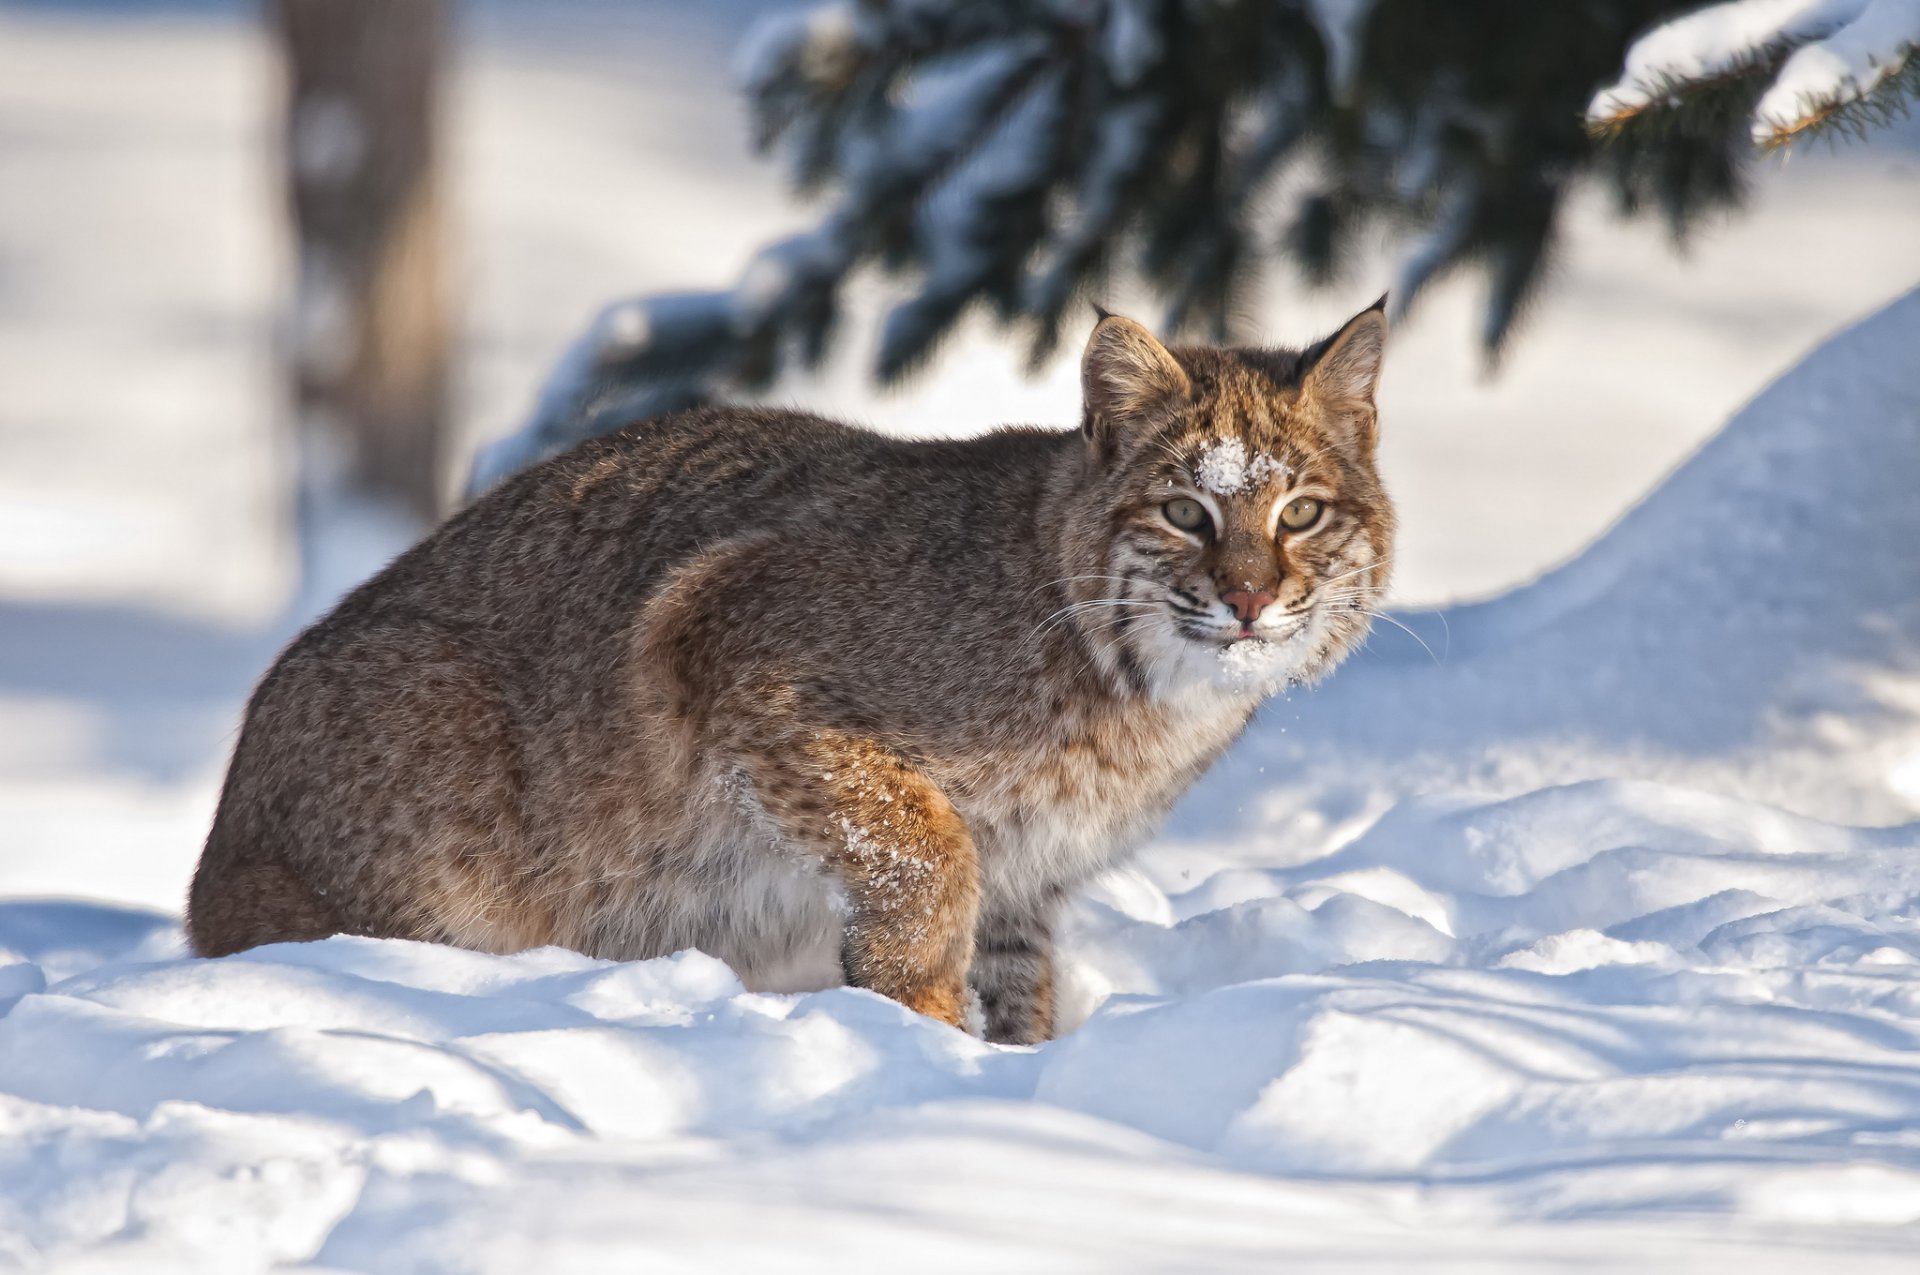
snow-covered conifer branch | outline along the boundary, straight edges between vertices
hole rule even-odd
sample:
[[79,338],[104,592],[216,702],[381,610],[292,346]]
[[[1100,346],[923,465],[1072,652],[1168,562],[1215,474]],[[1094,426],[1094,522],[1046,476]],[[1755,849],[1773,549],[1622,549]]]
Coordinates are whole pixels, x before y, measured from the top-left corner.
[[[761,250],[729,289],[632,300],[609,309],[558,367],[523,435],[496,449],[477,477],[482,482],[621,420],[712,398],[761,391],[786,369],[816,365],[830,345],[847,279],[860,270],[892,275],[902,294],[881,326],[875,373],[886,381],[920,364],[966,311],[984,304],[1001,322],[1022,327],[1035,362],[1053,350],[1077,304],[1130,277],[1165,305],[1163,328],[1230,339],[1248,336],[1247,284],[1277,259],[1313,285],[1336,283],[1356,244],[1382,230],[1408,247],[1397,304],[1412,303],[1424,282],[1465,266],[1489,281],[1481,341],[1490,356],[1506,341],[1554,246],[1566,186],[1597,168],[1629,209],[1656,204],[1675,226],[1738,197],[1738,159],[1725,144],[1688,138],[1598,151],[1581,121],[1592,87],[1617,73],[1634,32],[1671,14],[1684,0],[1515,5],[1506,0],[833,0],[766,16],[743,43],[735,63],[758,145],[787,161],[797,189],[823,205],[816,228]],[[1552,74],[1515,74],[1535,68],[1550,50]],[[1793,13],[1843,2],[1798,0]]]
[[1710,131],[1729,113],[1724,99],[1734,99],[1754,145],[1775,149],[1806,137],[1836,130],[1860,134],[1902,113],[1920,88],[1915,52],[1920,46],[1920,0],[1730,0],[1678,18],[1646,33],[1629,50],[1619,81],[1595,95],[1588,109],[1588,127],[1597,137],[1616,137],[1655,126]]

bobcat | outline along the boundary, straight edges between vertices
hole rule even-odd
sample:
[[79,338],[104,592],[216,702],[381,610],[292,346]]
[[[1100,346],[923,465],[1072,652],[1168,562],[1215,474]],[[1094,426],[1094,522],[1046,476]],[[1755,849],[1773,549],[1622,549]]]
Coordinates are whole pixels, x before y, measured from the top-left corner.
[[203,956],[342,933],[431,940],[501,953],[551,944],[621,960],[698,947],[729,962],[749,987],[785,991],[848,982],[1001,1042],[1036,1043],[1054,1032],[1052,929],[1062,899],[1138,845],[1276,688],[1326,672],[1361,640],[1389,570],[1394,517],[1375,470],[1377,382],[1387,326],[1379,303],[1307,351],[1165,347],[1134,321],[1102,314],[1083,356],[1084,422],[1077,432],[1012,427],[962,441],[901,441],[797,412],[718,407],[647,421],[582,444],[495,489],[370,580],[290,645],[254,691],[190,896],[188,935]]

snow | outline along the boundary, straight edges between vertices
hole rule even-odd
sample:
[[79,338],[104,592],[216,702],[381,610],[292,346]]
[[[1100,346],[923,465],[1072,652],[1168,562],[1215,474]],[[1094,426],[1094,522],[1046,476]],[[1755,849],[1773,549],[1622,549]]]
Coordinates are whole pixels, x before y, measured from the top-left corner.
[[1283,644],[1260,639],[1242,639],[1222,648],[1217,656],[1228,685],[1269,694],[1287,684],[1295,669],[1287,647]]
[[1589,106],[1588,119],[1599,123],[1627,116],[1667,98],[1678,89],[1737,70],[1757,60],[1793,50],[1753,110],[1752,135],[1760,143],[1792,134],[1816,111],[1858,100],[1899,69],[1920,41],[1920,0],[1729,0],[1667,22],[1639,38],[1629,50],[1621,82],[1600,91]]
[[645,299],[625,299],[604,305],[583,333],[561,353],[542,384],[531,417],[523,427],[489,443],[478,451],[463,489],[470,493],[479,493],[577,439],[573,432],[593,402],[605,361],[643,352],[655,336],[656,320]]
[[1759,142],[1794,131],[1801,122],[1825,107],[1862,99],[1884,80],[1899,71],[1920,43],[1920,0],[1870,0],[1851,21],[1828,36],[1795,50],[1754,109],[1753,136]]
[[758,16],[741,39],[734,58],[734,79],[748,91],[766,88],[790,70],[806,81],[831,77],[833,69],[855,55],[860,26],[852,6],[844,3],[817,4],[795,11],[778,11]]
[[[201,1258],[241,1270],[283,1260],[362,1270],[522,1270],[529,1247],[558,1242],[553,1270],[589,1269],[609,1255],[712,1261],[779,1249],[801,1264],[870,1245],[947,1269],[987,1255],[1030,1260],[1057,1245],[1148,1266],[1155,1251],[1233,1258],[1350,1245],[1371,1225],[1388,1253],[1436,1243],[1489,1261],[1527,1228],[1610,1218],[1600,1243],[1723,1257],[1768,1234],[1788,1242],[1762,1269],[1789,1269],[1816,1242],[1892,1259],[1920,1219],[1920,923],[1920,827],[1867,832],[1825,826],[1663,785],[1602,781],[1501,802],[1416,804],[1319,864],[1227,874],[1171,894],[1134,877],[1126,886],[1177,920],[1133,917],[1119,889],[1079,908],[1070,949],[1075,988],[1103,999],[1080,1030],[1041,1050],[996,1049],[860,991],[750,996],[721,964],[697,954],[616,966],[549,949],[506,959],[425,945],[341,938],[205,963],[168,958],[169,925],[104,909],[56,920],[19,907],[0,921],[8,935],[94,930],[99,965],[41,990],[34,960],[77,962],[31,941],[6,980],[24,994],[0,1022],[2,1234],[19,1254],[51,1259],[102,1247],[127,1262]],[[745,1209],[798,1223],[798,1236],[727,1225]],[[1187,1208],[1136,1213],[1129,1196],[1171,1191]],[[799,1237],[840,1234],[831,1251]]]
[[1826,34],[1857,15],[1869,0],[1726,0],[1659,25],[1636,40],[1627,52],[1622,81],[1597,93],[1588,110],[1588,120],[1599,121],[1630,114],[1666,97],[1673,85],[1712,79],[1786,45]]
[[[203,963],[182,958],[176,911],[239,701],[282,637],[266,397],[257,374],[264,236],[219,189],[271,191],[236,120],[266,69],[224,28],[168,36],[1,16],[0,85],[18,136],[0,227],[14,270],[0,289],[0,1080],[0,1265],[98,1270],[599,1271],[614,1268],[1217,1270],[1910,1269],[1920,1211],[1920,623],[1919,392],[1911,376],[1920,298],[1905,297],[1783,378],[1577,560],[1490,603],[1400,615],[1435,652],[1390,629],[1321,688],[1276,701],[1137,863],[1073,904],[1062,941],[1066,1037],[1039,1050],[999,1050],[857,991],[754,997],[701,955],[614,967],[551,950],[508,957],[347,938]],[[1681,261],[1582,207],[1567,275],[1497,385],[1476,384],[1468,293],[1438,284],[1395,341],[1384,388],[1384,464],[1406,516],[1398,575],[1425,598],[1503,587],[1566,555],[1795,350],[1915,271],[1908,176],[1809,161],[1763,178],[1764,210]],[[505,430],[591,300],[621,289],[723,281],[785,206],[721,162],[670,94],[635,110],[627,45],[598,82],[491,51],[473,71],[476,358],[469,407],[482,433]],[[917,433],[1074,416],[1072,364],[1022,386],[1016,357],[973,331],[910,393],[878,397],[864,385],[865,348],[787,400]],[[1354,299],[1286,297],[1286,336],[1332,331]],[[614,314],[614,341],[656,336],[648,314]]]
[[1242,440],[1229,438],[1214,441],[1202,450],[1193,467],[1194,478],[1202,490],[1217,495],[1235,495],[1264,484],[1277,475],[1283,476],[1290,472],[1284,463],[1264,452],[1250,456]]

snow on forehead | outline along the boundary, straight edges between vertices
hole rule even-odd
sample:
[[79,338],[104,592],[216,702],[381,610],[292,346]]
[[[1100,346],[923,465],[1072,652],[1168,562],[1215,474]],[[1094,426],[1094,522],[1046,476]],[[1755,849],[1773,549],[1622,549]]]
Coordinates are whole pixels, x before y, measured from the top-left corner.
[[1258,486],[1275,476],[1284,476],[1290,472],[1287,465],[1264,451],[1250,456],[1245,445],[1240,439],[1215,439],[1202,448],[1193,467],[1194,479],[1203,490],[1216,495],[1234,495]]

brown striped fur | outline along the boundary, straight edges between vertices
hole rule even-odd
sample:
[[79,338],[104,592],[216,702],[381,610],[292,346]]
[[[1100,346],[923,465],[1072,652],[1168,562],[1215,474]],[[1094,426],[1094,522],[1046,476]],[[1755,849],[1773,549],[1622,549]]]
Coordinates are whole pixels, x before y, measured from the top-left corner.
[[[502,953],[550,943],[621,960],[698,947],[728,960],[751,987],[793,989],[845,979],[957,1025],[977,1000],[990,1039],[1032,1043],[1053,1032],[1052,921],[1062,899],[1136,846],[1278,686],[1324,673],[1360,640],[1388,572],[1393,515],[1376,476],[1374,388],[1386,329],[1377,306],[1310,351],[1166,349],[1130,320],[1103,318],[1084,357],[1085,420],[1075,433],[1012,428],[964,441],[906,442],[792,412],[723,407],[645,422],[585,443],[494,490],[361,587],[285,650],[254,693],[189,902],[189,936],[202,955],[341,932],[434,940]],[[1325,502],[1319,523],[1297,534],[1275,525],[1278,509],[1301,494]],[[1210,527],[1181,531],[1168,512],[1174,499],[1206,505]],[[1250,621],[1223,598],[1258,595],[1273,601]]]

